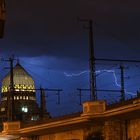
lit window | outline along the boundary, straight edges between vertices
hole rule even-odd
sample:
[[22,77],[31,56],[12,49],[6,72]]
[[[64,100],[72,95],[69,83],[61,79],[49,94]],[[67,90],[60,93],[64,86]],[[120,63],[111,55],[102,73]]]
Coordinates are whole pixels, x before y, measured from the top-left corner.
[[19,96],[17,96],[17,100],[19,100]]
[[8,86],[2,86],[2,92],[6,92],[10,89],[9,88]]
[[5,108],[1,108],[1,112],[5,111]]
[[23,100],[25,100],[25,96],[23,96]]
[[7,100],[7,97],[3,97],[2,100],[3,101]]
[[30,97],[26,96],[26,100],[30,99],[28,98]]
[[20,96],[20,99],[22,99],[22,96]]
[[32,116],[31,119],[33,121],[37,121],[39,118],[39,116]]
[[29,100],[36,100],[35,97],[31,96],[30,95]]
[[23,111],[21,112],[27,113],[28,111],[28,107],[27,106],[23,106],[21,110]]
[[16,97],[14,95],[14,100],[16,100]]
[[19,91],[19,89],[15,89],[15,91]]

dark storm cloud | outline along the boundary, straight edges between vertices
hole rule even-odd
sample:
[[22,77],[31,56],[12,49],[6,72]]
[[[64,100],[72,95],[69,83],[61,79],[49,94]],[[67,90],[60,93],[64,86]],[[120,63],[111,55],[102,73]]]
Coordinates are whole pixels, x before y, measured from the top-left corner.
[[140,44],[139,42],[140,36],[140,27],[139,29],[140,21],[140,14],[139,1],[125,0],[121,1],[115,0],[114,1],[110,0],[58,0],[42,0],[38,1],[28,0],[12,0],[7,2],[7,18],[5,30],[5,35],[4,39],[0,41],[1,46],[4,46],[0,50],[5,53],[12,52],[19,55],[26,56],[36,56],[43,55],[65,57],[78,57],[80,58],[85,57],[88,52],[88,35],[87,31],[83,29],[83,25],[76,20],[77,16],[88,19],[88,18],[93,19],[94,23],[94,35],[95,43],[97,54],[101,54],[110,52],[114,49],[114,45],[116,50],[127,49],[131,51],[135,46],[136,50]]

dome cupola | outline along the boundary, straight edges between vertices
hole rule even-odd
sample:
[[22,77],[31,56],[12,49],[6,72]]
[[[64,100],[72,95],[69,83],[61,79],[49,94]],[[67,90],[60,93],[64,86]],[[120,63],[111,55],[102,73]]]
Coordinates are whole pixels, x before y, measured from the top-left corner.
[[[18,63],[17,63],[15,67],[13,69],[13,73],[14,89],[16,91],[30,91],[35,92],[34,80],[33,79],[31,75]],[[2,90],[1,88],[2,93],[7,92],[10,90],[10,72],[3,78],[2,83]]]

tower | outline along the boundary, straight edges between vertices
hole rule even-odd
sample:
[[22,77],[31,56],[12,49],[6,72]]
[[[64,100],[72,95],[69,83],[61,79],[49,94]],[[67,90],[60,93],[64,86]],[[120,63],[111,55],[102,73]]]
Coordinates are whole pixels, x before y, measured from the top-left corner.
[[[13,90],[12,97],[11,95],[10,100],[13,100],[13,104],[12,113],[14,120],[29,121],[34,120],[38,120],[39,118],[39,116],[40,110],[36,101],[36,94],[34,81],[31,75],[18,63],[17,63],[15,67],[13,69]],[[0,117],[2,121],[6,121],[7,120],[8,106],[8,96],[10,93],[10,72],[3,78],[2,82],[1,95],[0,113]]]

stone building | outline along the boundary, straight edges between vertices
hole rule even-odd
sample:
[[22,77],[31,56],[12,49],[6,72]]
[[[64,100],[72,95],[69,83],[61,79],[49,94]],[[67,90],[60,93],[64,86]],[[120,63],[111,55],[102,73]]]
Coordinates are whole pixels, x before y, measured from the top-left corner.
[[88,101],[84,103],[83,104],[83,111],[56,118],[49,118],[51,119],[37,121],[33,123],[28,123],[24,124],[21,122],[4,122],[4,125],[3,130],[0,135],[0,138],[6,139],[21,140],[140,140],[140,97],[137,97],[133,99],[111,105],[107,105],[105,101]]
[[3,79],[2,82],[1,94],[0,113],[0,120],[3,121],[7,121],[8,119],[9,112],[8,107],[8,97],[10,100],[10,106],[12,106],[12,115],[14,120],[19,120],[24,122],[33,121],[40,119],[40,113],[41,111],[37,103],[36,98],[36,93],[34,81],[31,75],[18,63],[17,63],[15,67],[13,69],[13,91],[11,91],[10,71]]

